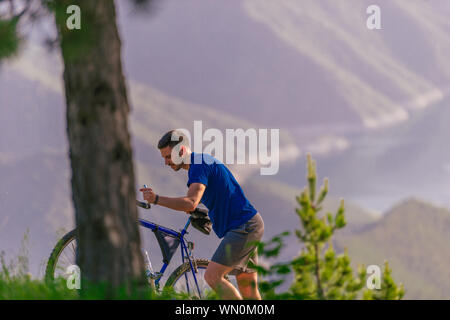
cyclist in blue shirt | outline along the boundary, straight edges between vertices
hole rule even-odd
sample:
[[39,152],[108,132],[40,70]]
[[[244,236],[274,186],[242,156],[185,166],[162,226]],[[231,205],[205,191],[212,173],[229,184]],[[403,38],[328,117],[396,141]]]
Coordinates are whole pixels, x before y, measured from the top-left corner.
[[[189,212],[194,211],[200,202],[208,208],[213,229],[219,238],[223,238],[205,272],[205,281],[224,299],[261,299],[257,284],[257,273],[246,265],[251,261],[256,265],[258,261],[257,251],[252,242],[261,240],[264,230],[264,223],[261,216],[246,198],[242,189],[228,168],[217,159],[208,154],[196,153],[192,152],[188,145],[188,140],[182,132],[171,130],[160,139],[158,146],[166,165],[170,166],[175,172],[184,169],[188,171],[187,196],[174,198],[158,195],[150,188],[139,189],[144,193],[144,199],[151,203],[160,205],[175,210]],[[239,291],[229,282],[225,279],[225,275],[232,274],[236,275]],[[176,146],[175,153],[179,155],[178,159],[172,159],[172,152]]]

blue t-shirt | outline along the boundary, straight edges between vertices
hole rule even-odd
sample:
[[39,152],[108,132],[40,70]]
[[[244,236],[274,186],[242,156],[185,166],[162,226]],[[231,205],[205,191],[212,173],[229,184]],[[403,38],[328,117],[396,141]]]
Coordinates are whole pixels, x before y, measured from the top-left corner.
[[199,183],[204,184],[206,188],[202,197],[201,201],[208,209],[214,232],[221,238],[230,230],[236,228],[251,219],[257,212],[245,196],[242,189],[232,174],[226,166],[217,159],[207,154],[196,153],[192,152],[191,157],[191,162],[188,173],[188,179],[187,186],[193,183]]

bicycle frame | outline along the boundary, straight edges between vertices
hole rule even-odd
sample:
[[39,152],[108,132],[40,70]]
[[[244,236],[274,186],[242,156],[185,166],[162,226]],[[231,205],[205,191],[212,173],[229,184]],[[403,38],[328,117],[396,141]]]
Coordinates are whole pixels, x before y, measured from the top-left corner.
[[[190,266],[194,279],[200,298],[201,298],[201,294],[191,257],[188,250],[184,237],[191,222],[191,218],[190,216],[184,227],[179,233],[175,231],[146,220],[144,219],[139,219],[139,224],[144,227],[150,229],[154,231],[158,229],[179,239],[180,241],[180,246],[182,259],[182,263],[184,263],[185,255],[188,259]],[[157,287],[159,286],[159,282],[167,267],[169,263],[164,263],[159,272],[159,277],[155,281],[155,286]],[[186,273],[185,275],[186,285],[189,294],[189,285]]]

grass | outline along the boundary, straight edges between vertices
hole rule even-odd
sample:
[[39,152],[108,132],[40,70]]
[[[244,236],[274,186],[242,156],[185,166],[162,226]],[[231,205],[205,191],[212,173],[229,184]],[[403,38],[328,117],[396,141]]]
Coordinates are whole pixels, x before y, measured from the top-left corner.
[[[4,258],[3,251],[0,255],[1,266],[0,275],[0,300],[85,300],[108,299],[107,286],[98,285],[90,287],[89,291],[80,295],[81,291],[74,289],[69,289],[67,285],[67,280],[63,278],[59,278],[49,282],[39,279],[32,279],[31,275],[25,271],[24,265],[16,264],[11,262],[7,265]],[[157,293],[151,292],[149,287],[129,295],[125,289],[119,289],[115,298],[129,300],[137,299],[152,300],[185,300],[191,298],[186,294],[177,293],[172,290],[163,290]],[[206,300],[214,300],[218,299],[217,295],[213,292],[207,292]],[[24,259],[16,259],[23,262]]]
[[59,279],[51,283],[45,283],[43,280],[33,279],[29,271],[28,247],[29,237],[29,230],[27,230],[23,237],[19,254],[15,261],[12,260],[7,263],[5,257],[5,251],[0,252],[0,300],[42,300],[55,299],[62,300],[78,298],[78,293],[73,290],[68,290],[65,279]]
[[30,277],[26,275],[9,277],[2,272],[0,275],[0,300],[67,300],[78,299],[78,293],[73,290],[69,290],[64,279],[60,279],[51,284],[50,285],[41,280],[34,280]]
[[[107,285],[98,284],[89,286],[89,290],[68,289],[67,279],[61,277],[51,281],[46,281],[42,279],[33,279],[29,272],[28,261],[28,231],[23,237],[21,248],[19,254],[16,259],[6,262],[5,256],[5,252],[0,252],[0,300],[85,300],[110,299]],[[179,293],[166,289],[156,293],[151,291],[149,287],[143,287],[142,289],[131,294],[124,288],[119,288],[115,293],[114,299],[125,300],[141,299],[148,300],[184,300],[191,299],[187,293]],[[212,291],[207,291],[205,299],[210,300],[216,300],[220,298]]]

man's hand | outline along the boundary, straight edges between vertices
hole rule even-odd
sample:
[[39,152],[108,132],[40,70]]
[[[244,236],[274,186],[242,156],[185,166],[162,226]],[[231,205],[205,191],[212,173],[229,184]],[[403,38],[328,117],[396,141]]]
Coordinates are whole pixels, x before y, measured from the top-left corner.
[[153,204],[155,200],[156,196],[156,195],[151,188],[142,188],[138,190],[142,192],[143,192],[143,196],[144,200],[148,201],[148,202]]

